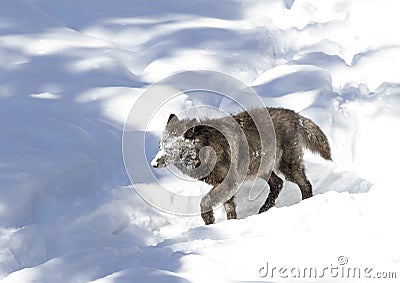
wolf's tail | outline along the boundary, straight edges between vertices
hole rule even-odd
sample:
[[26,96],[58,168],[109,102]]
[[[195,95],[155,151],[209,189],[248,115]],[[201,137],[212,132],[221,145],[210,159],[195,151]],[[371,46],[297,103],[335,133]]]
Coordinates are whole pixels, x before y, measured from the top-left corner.
[[332,160],[331,156],[331,152],[329,144],[327,138],[320,128],[313,122],[309,119],[299,115],[300,132],[304,141],[305,146],[310,150],[315,153],[319,153],[324,159],[328,160]]

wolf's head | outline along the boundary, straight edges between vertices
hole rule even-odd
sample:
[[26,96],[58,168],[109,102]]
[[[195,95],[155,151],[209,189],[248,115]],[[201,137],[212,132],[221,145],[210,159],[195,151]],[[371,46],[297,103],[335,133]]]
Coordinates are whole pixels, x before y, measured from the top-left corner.
[[178,119],[176,115],[172,114],[169,117],[169,118],[161,139],[159,147],[159,151],[151,162],[151,165],[156,168],[166,167],[171,164],[175,164],[179,163],[183,165],[188,168],[192,168],[196,167],[197,161],[197,155],[194,140],[186,138],[185,131],[187,126],[185,122]]

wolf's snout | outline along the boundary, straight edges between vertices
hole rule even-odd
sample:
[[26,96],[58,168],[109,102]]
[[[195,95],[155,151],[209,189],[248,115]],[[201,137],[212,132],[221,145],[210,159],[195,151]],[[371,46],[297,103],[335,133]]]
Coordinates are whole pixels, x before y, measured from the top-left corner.
[[158,168],[159,166],[159,158],[156,158],[155,156],[151,162],[151,166],[155,168]]
[[155,168],[158,168],[158,164],[157,160],[153,159],[151,162],[151,166]]
[[165,167],[165,157],[159,152],[153,159],[151,162],[151,166],[155,168]]

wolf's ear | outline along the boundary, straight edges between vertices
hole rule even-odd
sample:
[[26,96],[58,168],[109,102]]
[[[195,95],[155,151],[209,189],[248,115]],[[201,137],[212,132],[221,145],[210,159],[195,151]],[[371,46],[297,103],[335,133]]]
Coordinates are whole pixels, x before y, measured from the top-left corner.
[[168,124],[172,119],[176,118],[174,119],[178,120],[177,116],[174,114],[170,114],[170,115],[167,122]]

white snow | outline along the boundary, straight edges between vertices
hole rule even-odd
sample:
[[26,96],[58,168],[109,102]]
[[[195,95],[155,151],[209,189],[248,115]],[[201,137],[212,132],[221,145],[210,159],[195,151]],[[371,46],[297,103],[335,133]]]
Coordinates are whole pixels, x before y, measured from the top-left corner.
[[[400,277],[400,254],[398,221],[400,192],[397,180],[400,137],[400,32],[399,2],[395,0],[273,0],[169,1],[103,0],[1,0],[0,16],[0,280],[5,283],[38,282],[270,282],[292,281],[293,277],[283,278],[279,275],[260,277],[267,263],[278,268],[335,267],[339,256],[346,256],[349,261],[346,267],[372,268],[375,276],[377,271],[394,272]],[[291,108],[314,120],[327,135],[332,148],[333,163],[306,152],[306,168],[316,196],[301,202],[297,186],[287,181],[275,207],[260,216],[256,214],[269,189],[252,201],[258,191],[241,191],[237,205],[239,219],[226,221],[223,209],[216,210],[217,224],[205,227],[200,216],[184,217],[160,212],[143,200],[132,187],[125,171],[121,150],[124,122],[133,104],[149,85],[175,72],[194,69],[217,70],[235,76],[253,87],[267,105]],[[169,113],[186,109],[188,99],[184,97],[168,104],[152,119],[146,153],[150,161],[157,152],[159,138]],[[177,182],[166,169],[154,169],[153,173],[177,192],[206,190],[207,186],[198,182]],[[236,110],[235,105],[225,99],[197,96],[189,104]],[[353,282],[355,279],[326,277],[321,279],[297,278],[295,282]],[[140,185],[151,190],[156,184],[143,181]],[[376,277],[357,281],[380,282]],[[256,180],[258,188],[266,185],[260,180]],[[139,175],[143,164],[136,164]]]

